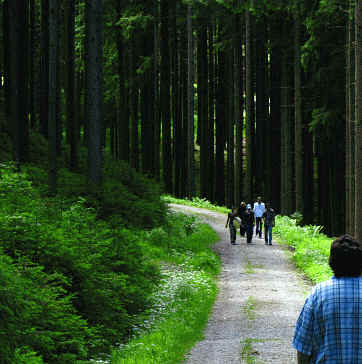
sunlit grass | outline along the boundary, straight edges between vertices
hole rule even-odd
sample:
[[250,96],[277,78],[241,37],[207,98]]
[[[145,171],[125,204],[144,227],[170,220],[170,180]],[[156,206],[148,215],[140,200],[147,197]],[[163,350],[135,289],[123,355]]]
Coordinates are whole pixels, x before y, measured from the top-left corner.
[[150,322],[150,330],[145,330],[137,338],[126,345],[119,350],[113,352],[111,364],[126,364],[135,363],[139,364],[158,363],[179,363],[194,343],[202,338],[202,331],[208,319],[209,313],[215,298],[217,290],[214,282],[203,273],[194,271],[186,272],[168,271],[165,276],[164,286],[161,290],[155,297],[155,304],[153,307],[153,322]]
[[316,283],[331,278],[332,272],[328,264],[329,255],[332,239],[321,233],[322,227],[310,225],[306,226],[299,226],[296,224],[296,220],[285,216],[277,216],[276,221],[276,225],[273,231],[277,237],[277,240],[290,246],[293,251],[293,258],[295,261],[297,266],[312,282]]
[[169,195],[163,195],[162,197],[165,202],[178,204],[192,206],[200,208],[203,208],[224,213],[231,212],[229,211],[231,210],[226,207],[213,205],[211,202],[204,198],[194,197],[190,200],[191,199],[179,199]]
[[[154,233],[151,240],[154,246],[164,247],[154,251],[153,259],[163,260],[162,277],[160,284],[150,299],[150,309],[144,319],[134,326],[132,334],[133,338],[126,344],[113,351],[109,363],[114,364],[150,364],[179,363],[196,342],[201,339],[203,330],[208,320],[209,314],[217,293],[215,278],[219,272],[221,264],[218,256],[209,248],[218,238],[217,234],[208,226],[200,223],[196,220],[190,220],[190,232],[181,239],[179,234],[177,241],[164,241],[166,236],[161,230]],[[181,218],[180,214],[170,215],[170,229],[175,231]],[[167,254],[161,252],[165,250]]]

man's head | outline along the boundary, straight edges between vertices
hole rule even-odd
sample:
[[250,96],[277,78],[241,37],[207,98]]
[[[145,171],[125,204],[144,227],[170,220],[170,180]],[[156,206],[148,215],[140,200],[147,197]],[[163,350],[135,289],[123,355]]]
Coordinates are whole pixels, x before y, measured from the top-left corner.
[[249,210],[251,209],[251,205],[249,204],[248,203],[246,207],[248,211]]
[[243,200],[240,204],[241,207],[246,207],[246,204]]
[[257,202],[260,203],[261,201],[261,196],[258,196],[257,198]]
[[329,260],[329,264],[333,271],[336,277],[359,277],[362,273],[362,244],[358,241],[349,235],[343,235],[338,238],[332,243],[331,247]]

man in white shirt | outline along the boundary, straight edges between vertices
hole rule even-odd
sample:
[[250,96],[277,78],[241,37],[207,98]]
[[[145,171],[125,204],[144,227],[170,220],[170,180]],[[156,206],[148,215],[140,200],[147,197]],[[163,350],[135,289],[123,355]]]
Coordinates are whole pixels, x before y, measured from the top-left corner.
[[262,238],[262,217],[265,211],[265,204],[261,201],[261,197],[259,196],[254,204],[253,209],[255,217],[256,225],[256,235],[260,234],[259,235],[259,238]]

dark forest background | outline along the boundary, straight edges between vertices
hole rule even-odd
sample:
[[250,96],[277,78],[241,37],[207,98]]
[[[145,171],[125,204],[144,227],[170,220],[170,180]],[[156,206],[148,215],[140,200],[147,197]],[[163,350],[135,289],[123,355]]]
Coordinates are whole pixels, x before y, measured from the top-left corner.
[[361,2],[350,0],[259,1],[225,0],[196,1],[46,0],[3,0],[1,4],[1,131],[3,159],[15,160],[18,166],[28,163],[40,163],[36,150],[43,146],[49,175],[49,193],[57,194],[57,170],[63,166],[88,176],[87,188],[101,192],[104,155],[127,162],[130,166],[161,183],[165,192],[180,197],[201,197],[221,205],[230,206],[244,200],[251,203],[259,194],[280,214],[290,215],[297,211],[303,218],[303,223],[322,225],[330,236],[348,232],[361,238]]

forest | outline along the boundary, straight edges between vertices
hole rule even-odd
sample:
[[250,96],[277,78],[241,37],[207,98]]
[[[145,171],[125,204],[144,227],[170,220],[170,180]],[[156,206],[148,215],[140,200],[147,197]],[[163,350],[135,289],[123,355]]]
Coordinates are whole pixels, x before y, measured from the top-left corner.
[[30,162],[28,149],[32,137],[44,138],[49,145],[49,189],[56,194],[57,157],[66,152],[69,170],[78,170],[82,145],[88,150],[88,177],[95,186],[102,184],[102,155],[109,152],[115,160],[124,160],[137,170],[159,181],[165,192],[181,197],[199,196],[220,205],[230,206],[243,200],[251,201],[259,194],[280,213],[286,215],[296,212],[302,215],[304,223],[316,223],[323,226],[328,234],[335,235],[346,231],[361,237],[361,139],[361,71],[360,3],[352,0],[258,1],[136,1],[104,0],[92,1],[2,1],[2,92],[3,138],[13,138],[12,158],[19,163]]
[[[217,271],[216,258],[205,253],[200,243],[193,243],[202,230],[211,244],[216,238],[189,218],[169,215],[162,195],[206,201],[229,208],[243,201],[250,203],[259,195],[275,209],[278,215],[293,216],[303,225],[317,225],[330,237],[346,233],[362,238],[361,198],[362,137],[361,130],[362,4],[360,0],[158,0],[0,0],[0,34],[0,196],[0,364],[83,363],[129,338],[131,329],[146,311],[150,297],[160,282],[160,263],[177,251],[176,261],[185,260],[198,269]],[[195,255],[191,260],[185,256],[193,249]]]

